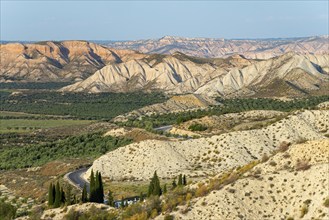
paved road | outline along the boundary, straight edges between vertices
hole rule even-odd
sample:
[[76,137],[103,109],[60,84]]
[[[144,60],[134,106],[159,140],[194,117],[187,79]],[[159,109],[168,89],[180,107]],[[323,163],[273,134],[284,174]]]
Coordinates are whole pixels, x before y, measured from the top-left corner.
[[157,127],[159,128],[154,128],[154,130],[159,131],[165,131],[163,132],[169,131],[172,127],[172,125],[166,125],[168,126]]
[[67,179],[68,177],[69,181],[82,190],[84,186],[85,183],[87,187],[87,191],[89,194],[90,188],[90,184],[85,179],[81,177],[88,169],[89,167],[85,168],[82,168],[80,169],[67,174]]

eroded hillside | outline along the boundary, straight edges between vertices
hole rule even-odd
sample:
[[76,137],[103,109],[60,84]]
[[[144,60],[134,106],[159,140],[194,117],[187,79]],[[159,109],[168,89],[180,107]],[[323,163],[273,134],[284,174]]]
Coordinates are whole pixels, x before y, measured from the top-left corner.
[[317,55],[300,55],[293,53],[288,53],[278,57],[262,61],[248,60],[240,56],[235,56],[224,59],[203,59],[187,56],[180,53],[176,53],[173,55],[150,55],[142,59],[136,60],[132,60],[118,64],[110,64],[101,69],[85,80],[65,87],[60,91],[85,92],[107,92],[111,91],[118,92],[135,91],[139,90],[148,91],[160,91],[175,94],[195,93],[210,96],[254,96],[252,95],[273,97],[274,96],[298,96],[316,93],[323,94],[328,94],[329,76],[327,72],[329,60],[329,54]]
[[163,141],[149,140],[131,144],[108,153],[95,161],[92,166],[86,174],[87,177],[92,169],[100,171],[102,175],[114,180],[124,179],[145,180],[149,178],[155,170],[164,178],[171,178],[179,173],[184,173],[190,176],[196,177],[212,175],[225,171],[261,158],[264,154],[269,154],[280,146],[282,142],[288,142],[292,143],[301,142],[307,140],[313,140],[324,139],[329,131],[329,111],[325,110],[316,110],[299,112],[264,128],[252,130],[232,132],[212,137],[173,142],[167,141]]
[[[272,219],[329,219],[328,204],[329,197],[328,190],[329,181],[328,176],[329,162],[328,158],[329,148],[329,141],[327,139],[319,141],[310,141],[303,144],[292,145],[287,151],[278,153],[267,161],[256,166],[237,181],[218,190],[211,191],[208,195],[192,200],[188,207],[181,207],[178,211],[173,213],[176,219]],[[189,210],[184,212],[181,210]]]
[[0,51],[1,64],[0,65],[0,81],[18,81],[22,80],[31,81],[71,81],[84,79],[88,77],[98,70],[111,63],[118,63],[142,56],[134,51],[111,49],[92,43],[84,41],[68,41],[58,42],[49,41],[30,44],[11,43],[7,44],[1,44]]

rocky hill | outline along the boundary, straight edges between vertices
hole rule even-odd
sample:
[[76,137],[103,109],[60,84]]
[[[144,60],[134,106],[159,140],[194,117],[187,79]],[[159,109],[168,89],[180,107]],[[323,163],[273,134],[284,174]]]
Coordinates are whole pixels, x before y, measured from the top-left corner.
[[224,59],[208,59],[191,57],[178,52],[173,55],[150,55],[138,60],[134,59],[129,61],[117,64],[111,64],[106,66],[85,80],[63,88],[62,91],[86,92],[127,91],[145,90],[147,91],[158,90],[173,94],[192,93],[210,95],[216,96],[221,95],[227,96],[263,94],[265,96],[292,96],[310,94],[314,92],[321,93],[328,93],[329,77],[328,73],[329,63],[329,54],[319,55],[300,55],[293,53],[288,53],[281,56],[262,61],[250,60],[246,59],[242,56],[237,55]]
[[31,43],[27,44],[16,43],[0,44],[0,56],[1,60],[0,67],[0,81],[16,81],[20,80],[31,81],[71,81],[84,79],[91,75],[96,71],[111,63],[120,63],[128,60],[132,58],[136,58],[141,55],[133,51],[125,50],[110,49],[106,47],[84,41],[67,41],[59,42],[50,41],[46,42]]
[[291,143],[302,142],[306,140],[314,140],[325,139],[329,132],[329,111],[324,110],[309,111],[299,112],[275,123],[261,129],[231,132],[206,138],[195,139],[183,141],[167,141],[149,140],[131,144],[108,153],[95,160],[92,166],[86,174],[87,178],[90,174],[91,169],[100,171],[102,175],[113,180],[127,179],[146,180],[151,177],[155,169],[162,178],[171,178],[179,173],[183,173],[191,177],[207,176],[217,174],[261,158],[265,154],[269,155],[273,151],[279,147],[282,142],[289,142]]
[[222,189],[213,191],[206,196],[192,200],[187,212],[183,212],[187,207],[181,207],[178,211],[173,213],[176,219],[284,219],[329,219],[328,204],[329,201],[328,188],[329,183],[328,174],[329,161],[327,156],[329,152],[329,139],[318,141],[312,141],[291,146],[286,152],[280,152],[266,162],[258,165],[233,184],[225,186]]
[[291,51],[301,54],[322,54],[328,52],[329,39],[328,36],[320,36],[299,38],[277,39],[259,39],[251,40],[253,39],[240,40],[222,39],[200,38],[190,38],[166,36],[160,39],[131,41],[109,42],[103,42],[103,44],[113,48],[124,49],[131,49],[146,53],[172,54],[177,51],[193,56],[202,57],[227,57],[237,53],[243,55],[248,58],[257,59],[266,59],[278,56]]

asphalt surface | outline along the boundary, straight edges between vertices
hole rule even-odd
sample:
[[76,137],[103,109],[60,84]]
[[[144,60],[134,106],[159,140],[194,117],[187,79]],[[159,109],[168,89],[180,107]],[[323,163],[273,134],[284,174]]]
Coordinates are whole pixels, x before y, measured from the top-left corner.
[[159,131],[165,131],[163,132],[170,130],[172,127],[172,125],[166,125],[168,126],[157,127],[159,128],[154,128],[154,130]]
[[81,176],[87,171],[89,167],[85,168],[82,168],[78,170],[72,172],[67,175],[67,178],[76,186],[82,190],[85,184],[86,184],[88,194],[90,191],[90,186],[89,182],[88,182],[84,179]]

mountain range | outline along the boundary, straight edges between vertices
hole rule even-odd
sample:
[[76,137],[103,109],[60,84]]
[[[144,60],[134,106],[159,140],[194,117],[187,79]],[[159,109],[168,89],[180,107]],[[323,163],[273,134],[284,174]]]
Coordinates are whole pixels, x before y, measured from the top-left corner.
[[[190,93],[214,96],[235,96],[239,95],[250,96],[256,95],[267,96],[296,96],[308,94],[327,94],[329,85],[329,65],[328,36],[306,38],[266,40],[222,40],[199,38],[192,39],[171,37],[165,37],[157,41],[151,40],[140,42],[138,48],[134,47],[138,43],[116,42],[111,43],[116,49],[86,41],[41,42],[24,44],[20,43],[10,43],[1,45],[0,81],[5,82],[17,81],[38,82],[72,82],[72,84],[65,87],[59,91],[72,92],[126,92],[143,90],[148,91],[159,91],[171,94],[181,94]],[[182,51],[189,53],[188,47],[191,51],[198,52],[203,51],[203,45],[213,45],[213,49],[207,51],[227,51],[218,55],[223,57],[212,58],[213,54],[200,53],[199,57],[188,55],[170,46],[171,50],[167,50],[170,42],[179,42],[170,45],[179,45],[184,43],[184,47],[179,47]],[[164,44],[163,50],[150,49],[151,41],[154,48]],[[225,49],[229,44],[232,50]],[[149,48],[148,52],[140,48]],[[149,52],[158,52],[150,55]],[[194,48],[198,45],[198,49]]]
[[329,35],[325,35],[321,36],[294,38],[264,39],[224,39],[202,38],[190,38],[166,36],[162,38],[151,40],[123,41],[112,41],[108,42],[104,41],[99,43],[103,44],[112,48],[137,50],[142,53],[172,54],[178,51],[191,56],[215,58],[213,57],[227,57],[236,54],[241,54],[247,58],[256,59],[266,59],[278,56],[288,52],[294,52],[300,54],[319,54],[328,53],[329,49]]

